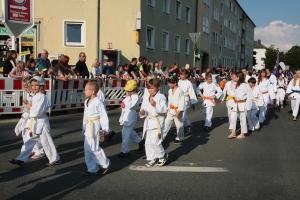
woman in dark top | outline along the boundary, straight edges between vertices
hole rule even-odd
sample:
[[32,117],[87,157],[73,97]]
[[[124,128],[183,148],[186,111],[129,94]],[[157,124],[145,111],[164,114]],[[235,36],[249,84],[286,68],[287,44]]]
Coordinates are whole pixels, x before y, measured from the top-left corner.
[[8,57],[4,63],[3,70],[3,75],[4,77],[8,77],[8,75],[13,68],[16,67],[16,63],[17,53],[15,50],[11,50],[9,53]]

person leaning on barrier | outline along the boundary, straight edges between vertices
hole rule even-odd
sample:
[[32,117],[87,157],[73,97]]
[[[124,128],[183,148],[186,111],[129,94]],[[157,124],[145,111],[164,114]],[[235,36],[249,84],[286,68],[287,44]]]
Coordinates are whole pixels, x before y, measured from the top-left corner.
[[18,61],[15,68],[12,69],[10,73],[9,72],[10,77],[18,79],[21,79],[25,77],[26,76],[30,76],[30,74],[25,70],[25,66],[23,61]]
[[84,78],[89,78],[89,73],[86,63],[86,54],[84,52],[80,52],[79,55],[79,60],[76,64],[75,71],[79,79],[81,77]]
[[[69,64],[68,66],[69,61],[69,57],[66,55],[64,55],[64,57],[63,55],[59,61],[59,68],[61,71],[63,75],[63,76],[68,78],[68,80],[71,80],[73,76],[75,79],[76,75],[72,70],[71,71]],[[80,78],[79,76],[78,78]]]
[[26,64],[26,70],[30,75],[34,76],[38,74],[38,72],[35,67],[35,59],[32,59],[32,58],[28,60]]
[[92,78],[101,78],[101,76],[102,72],[100,67],[100,63],[99,59],[95,59],[93,62],[92,67],[92,73],[91,71]]
[[51,64],[49,59],[48,58],[49,53],[48,52],[46,49],[43,49],[41,52],[41,57],[38,57],[36,60],[36,66],[34,67],[38,68],[39,66],[43,66],[47,68],[47,71],[51,66]]
[[48,76],[51,78],[58,80],[62,80],[65,81],[69,80],[68,77],[65,77],[62,72],[59,66],[59,64],[58,60],[52,60],[51,64],[52,66],[53,67],[49,68],[48,72]]
[[103,70],[103,74],[105,74],[107,78],[117,78],[117,77],[113,71],[113,68],[111,68],[115,65],[114,64],[113,60],[109,59],[108,58],[107,63],[104,67]]
[[8,57],[4,63],[3,68],[3,77],[8,77],[9,73],[13,70],[12,69],[16,67],[16,63],[17,53],[15,50],[11,50],[8,55]]

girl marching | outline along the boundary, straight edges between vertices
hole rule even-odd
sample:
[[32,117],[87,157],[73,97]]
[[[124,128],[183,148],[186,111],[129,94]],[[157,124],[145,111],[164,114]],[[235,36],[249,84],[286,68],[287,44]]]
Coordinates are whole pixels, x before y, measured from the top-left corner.
[[293,121],[297,121],[297,117],[299,109],[300,101],[300,70],[298,70],[295,75],[293,79],[290,82],[287,88],[288,99],[291,100],[291,106],[293,113],[292,112],[293,117]]

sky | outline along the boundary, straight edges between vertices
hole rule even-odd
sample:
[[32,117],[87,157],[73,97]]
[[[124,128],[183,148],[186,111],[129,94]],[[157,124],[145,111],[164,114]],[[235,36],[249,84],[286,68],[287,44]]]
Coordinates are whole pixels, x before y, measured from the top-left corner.
[[296,45],[300,46],[300,0],[237,0],[241,6],[254,23],[256,26],[254,36],[255,40],[261,39],[262,44],[268,47],[272,44],[281,51],[288,51],[291,47]]

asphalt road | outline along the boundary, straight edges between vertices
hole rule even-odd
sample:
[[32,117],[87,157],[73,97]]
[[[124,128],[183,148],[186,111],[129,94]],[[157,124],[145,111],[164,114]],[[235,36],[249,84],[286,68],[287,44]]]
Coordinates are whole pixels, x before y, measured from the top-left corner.
[[[106,141],[101,145],[112,164],[107,174],[88,177],[81,173],[87,169],[84,161],[83,140],[80,136],[82,123],[82,114],[74,115],[51,120],[51,133],[62,161],[62,165],[51,167],[46,167],[47,158],[36,160],[29,159],[22,168],[11,164],[6,160],[17,157],[22,145],[22,138],[14,136],[13,125],[1,125],[0,130],[0,172],[3,177],[0,181],[1,194],[0,199],[126,199],[262,199],[300,199],[300,146],[299,121],[293,123],[289,106],[279,112],[271,109],[269,117],[261,131],[251,133],[244,139],[226,139],[229,134],[226,112],[226,108],[218,103],[214,110],[213,123],[213,129],[207,132],[202,129],[204,123],[201,105],[197,104],[197,109],[188,115],[194,126],[193,132],[186,135],[184,142],[181,146],[170,143],[165,146],[170,158],[164,167],[155,167],[152,171],[139,171],[131,169],[138,169],[146,163],[145,152],[138,152],[138,145],[131,144],[131,157],[122,159],[117,157],[121,146],[121,127],[118,122],[119,112],[109,116],[111,127],[117,133],[110,143]],[[135,130],[141,134],[143,121],[139,118]],[[168,134],[167,140],[171,142],[174,140],[173,131]],[[199,167],[207,167],[205,170],[220,169],[216,172],[206,172]],[[196,172],[185,172],[190,169],[201,169]],[[154,169],[158,168],[166,171],[158,171]]]

